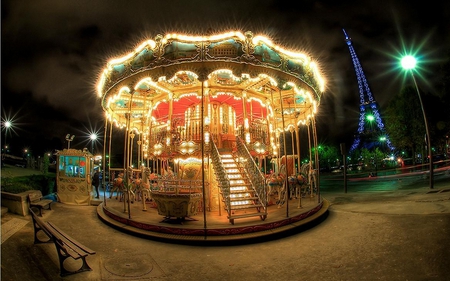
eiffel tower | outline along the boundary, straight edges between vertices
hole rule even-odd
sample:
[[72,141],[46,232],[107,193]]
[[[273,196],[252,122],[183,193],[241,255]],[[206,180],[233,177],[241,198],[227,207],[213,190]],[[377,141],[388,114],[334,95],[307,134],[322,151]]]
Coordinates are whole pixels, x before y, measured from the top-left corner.
[[347,34],[345,30],[343,29],[345,40],[349,48],[356,74],[358,83],[360,98],[360,113],[357,134],[356,134],[352,145],[349,152],[351,152],[358,148],[366,148],[370,150],[374,149],[377,147],[386,147],[392,152],[394,148],[387,134],[376,102],[371,92],[369,87],[361,65],[352,44],[351,38]]

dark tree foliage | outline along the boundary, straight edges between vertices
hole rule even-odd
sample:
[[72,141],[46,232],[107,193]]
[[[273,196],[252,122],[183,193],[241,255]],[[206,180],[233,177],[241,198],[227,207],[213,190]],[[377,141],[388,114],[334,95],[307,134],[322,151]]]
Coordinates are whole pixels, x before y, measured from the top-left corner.
[[396,97],[392,99],[387,108],[386,113],[386,130],[389,135],[391,140],[396,148],[400,150],[405,150],[409,152],[413,155],[417,152],[422,152],[424,148],[426,132],[422,111],[416,88],[412,86],[406,86]]

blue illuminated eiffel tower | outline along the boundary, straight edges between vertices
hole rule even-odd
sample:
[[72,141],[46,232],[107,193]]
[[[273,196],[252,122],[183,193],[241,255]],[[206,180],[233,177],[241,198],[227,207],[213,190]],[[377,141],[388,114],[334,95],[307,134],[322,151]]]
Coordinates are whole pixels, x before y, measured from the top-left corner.
[[[381,118],[376,101],[374,99],[369,87],[361,65],[352,45],[351,39],[343,28],[346,42],[349,48],[356,74],[358,83],[360,98],[360,113],[357,134],[356,134],[352,145],[349,152],[351,152],[358,148],[366,148],[370,150],[379,147],[386,147],[392,152],[394,149],[388,136],[385,131],[384,125]],[[377,121],[375,125],[373,121]]]

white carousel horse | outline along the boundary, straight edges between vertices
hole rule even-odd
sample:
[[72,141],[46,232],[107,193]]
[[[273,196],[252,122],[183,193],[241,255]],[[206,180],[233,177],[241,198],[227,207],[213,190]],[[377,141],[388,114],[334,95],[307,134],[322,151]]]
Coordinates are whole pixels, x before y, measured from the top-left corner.
[[275,173],[272,173],[266,180],[266,181],[268,189],[267,195],[272,195],[275,193],[279,194],[280,189],[283,183],[283,178],[279,175]]
[[150,189],[150,179],[149,181],[150,176],[150,172],[149,168],[144,168],[142,172],[142,177],[136,190],[136,195],[138,199],[140,198],[142,202],[143,208],[143,210],[147,210],[146,205],[146,201],[148,200],[146,199],[151,200]]
[[288,177],[289,191],[289,198],[291,201],[292,197],[298,198],[297,197],[297,177],[294,175],[292,175]]
[[309,192],[312,197],[313,193],[317,191],[317,174],[316,170],[310,168],[310,163],[306,163],[308,164],[303,164],[301,167],[301,173],[305,179],[305,183],[306,187],[305,194]]

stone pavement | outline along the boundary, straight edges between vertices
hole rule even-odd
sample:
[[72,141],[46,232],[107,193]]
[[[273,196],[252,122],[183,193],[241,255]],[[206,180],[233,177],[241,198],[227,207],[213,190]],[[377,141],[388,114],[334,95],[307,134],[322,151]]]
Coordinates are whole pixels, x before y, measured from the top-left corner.
[[[167,243],[131,236],[108,226],[100,221],[97,214],[97,206],[76,206],[54,203],[52,210],[44,212],[43,219],[52,222],[74,238],[97,252],[86,259],[94,270],[61,278],[54,244],[33,245],[33,228],[30,216],[23,217],[8,213],[2,216],[1,280],[448,280],[450,273],[450,178],[446,178],[433,191],[424,186],[412,189],[374,192],[321,193],[331,204],[326,217],[307,227],[298,229],[293,233],[280,234],[277,239],[257,241],[243,245],[194,246],[181,243]],[[19,226],[4,239],[3,226],[8,223],[17,225],[19,221]]]

